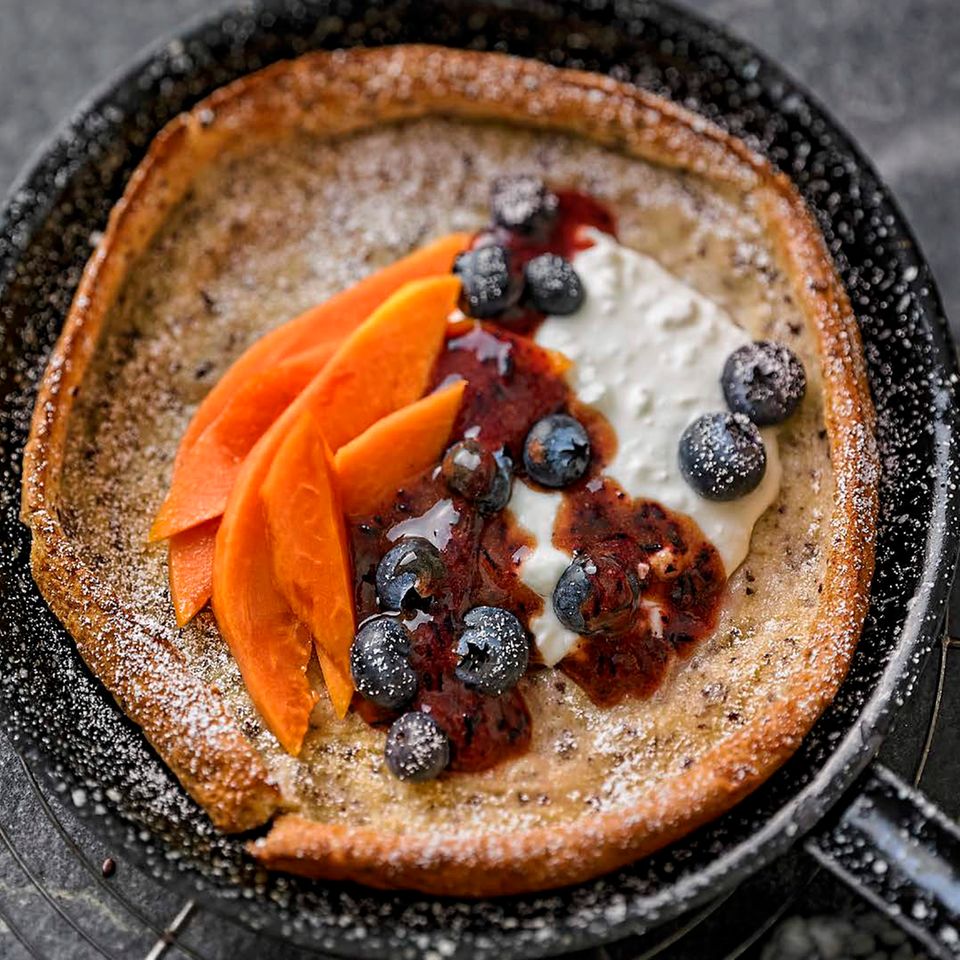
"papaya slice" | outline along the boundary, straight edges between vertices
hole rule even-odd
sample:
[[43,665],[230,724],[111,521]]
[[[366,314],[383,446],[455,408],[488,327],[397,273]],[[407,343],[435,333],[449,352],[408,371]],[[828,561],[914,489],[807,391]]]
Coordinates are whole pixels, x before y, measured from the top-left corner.
[[323,370],[300,396],[294,406],[311,410],[331,449],[335,451],[383,417],[421,398],[428,384],[429,377],[444,340],[448,317],[455,307],[460,289],[460,280],[452,274],[410,282],[387,300],[348,338]]
[[212,601],[216,621],[239,667],[246,689],[269,730],[274,734],[285,751],[294,756],[300,752],[312,709],[318,698],[306,676],[312,645],[309,631],[296,616],[276,587],[264,510],[259,493],[280,438],[268,431],[247,458],[234,485],[217,535],[213,568]]
[[191,620],[210,598],[212,586],[214,547],[217,530],[219,526],[219,517],[183,531],[171,538],[169,544],[168,567],[170,591],[178,626],[182,627]]
[[184,453],[217,417],[247,380],[270,369],[282,360],[325,342],[339,340],[349,334],[392,294],[408,281],[451,272],[456,255],[470,246],[471,234],[455,233],[440,238],[361,280],[353,286],[316,305],[257,340],[228,369],[199,405],[182,439],[180,450]]
[[261,489],[269,532],[276,586],[295,614],[308,628],[313,637],[334,707],[339,717],[346,715],[353,689],[349,668],[349,652],[355,631],[351,554],[331,454],[317,423],[308,411],[297,421],[279,447]]
[[336,715],[342,719],[346,716],[352,700],[355,687],[349,665],[349,656],[341,662],[332,660],[321,648],[316,648],[326,688]]
[[330,340],[309,350],[282,361],[274,367],[246,381],[218,415],[183,453],[176,464],[170,489],[150,529],[150,541],[169,538],[196,525],[221,515],[241,463],[263,433],[327,363],[340,345],[339,340]]
[[466,381],[461,380],[381,419],[336,452],[335,463],[343,508],[349,516],[362,516],[372,513],[394,496],[403,483],[438,462],[448,440],[461,404]]
[[[423,392],[443,342],[445,325],[459,295],[460,283],[456,277],[446,276],[411,282],[384,302],[343,344],[332,359],[257,442],[243,462],[229,496],[217,536],[213,569],[213,607],[219,626],[239,666],[245,684],[265,723],[289,753],[298,754],[316,698],[305,677],[310,654],[310,631],[301,623],[279,588],[275,569],[275,554],[267,522],[268,508],[261,493],[274,461],[294,427],[307,432],[309,423],[320,424],[328,446],[349,441],[376,420],[417,399]],[[332,700],[342,708],[347,679],[338,658],[329,655],[340,685],[331,689]],[[281,468],[267,490],[269,502],[279,495],[276,491],[303,479],[298,475],[287,481]],[[311,529],[292,515],[288,534],[304,538],[308,552]],[[295,444],[283,462],[292,470],[298,462]],[[315,636],[315,645],[327,655],[323,643]],[[273,505],[274,516],[282,507]]]

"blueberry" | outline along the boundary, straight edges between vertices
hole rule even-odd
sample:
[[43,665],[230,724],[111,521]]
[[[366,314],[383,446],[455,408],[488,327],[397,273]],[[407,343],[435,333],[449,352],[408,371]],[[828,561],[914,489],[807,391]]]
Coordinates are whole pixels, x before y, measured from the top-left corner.
[[525,267],[526,298],[530,305],[540,312],[551,315],[567,315],[573,313],[582,305],[584,298],[584,291],[580,278],[568,260],[556,254],[545,253],[530,260]]
[[357,689],[364,698],[384,708],[397,709],[410,701],[418,690],[418,678],[410,662],[411,637],[408,628],[400,621],[390,616],[378,616],[366,621],[357,632],[350,651],[351,672]]
[[497,471],[497,464],[493,454],[474,439],[466,439],[452,445],[445,453],[441,467],[444,480],[451,489],[470,501],[477,501],[489,491]]
[[515,686],[526,671],[529,659],[529,643],[526,632],[518,619],[506,609],[489,606],[478,606],[469,611],[464,617],[466,628],[461,634],[456,649],[459,659],[455,675],[467,686],[489,696],[500,696]]
[[679,448],[679,467],[686,481],[700,496],[713,501],[730,501],[746,495],[756,488],[763,478],[766,467],[766,452],[760,432],[751,420],[742,414],[712,413],[702,416],[687,427],[681,438]]
[[556,219],[559,203],[557,196],[549,190],[541,179],[529,174],[497,178],[493,185],[490,199],[492,217],[496,224],[516,233],[545,238]]
[[640,592],[640,584],[636,573],[629,570],[615,557],[599,554],[595,557],[585,555],[575,559],[562,574],[553,592],[553,606],[558,619],[568,628],[581,635],[600,633],[618,633],[628,628],[633,621]]
[[591,454],[591,446],[587,432],[581,423],[569,415],[555,414],[544,418],[534,424],[526,438],[523,453],[524,465],[529,476],[542,485],[555,488],[567,486],[582,477],[589,465]]
[[494,458],[497,464],[497,470],[488,493],[478,501],[478,507],[481,513],[488,514],[493,514],[504,508],[510,500],[512,490],[513,470],[513,462],[504,449],[494,452]]
[[385,757],[388,768],[399,780],[421,782],[436,778],[450,763],[450,742],[446,734],[429,714],[415,711],[404,714],[395,721],[388,732],[385,749]]
[[797,408],[805,395],[806,379],[802,363],[787,346],[769,341],[756,341],[739,348],[728,357],[721,376],[721,385],[730,410],[747,416],[759,426],[768,426],[785,421]]
[[466,499],[476,503],[481,513],[492,514],[505,507],[510,498],[512,483],[512,462],[503,450],[492,453],[475,440],[469,439],[456,443],[447,450],[442,462],[442,474],[448,486]]
[[382,609],[395,611],[412,607],[421,607],[432,597],[444,576],[445,570],[439,551],[433,544],[421,537],[410,537],[402,540],[388,551],[381,560],[376,570],[376,590]]
[[462,286],[459,305],[464,314],[479,319],[488,319],[498,316],[517,303],[523,288],[511,271],[510,253],[504,246],[489,245],[461,253],[454,263],[453,272],[461,278]]

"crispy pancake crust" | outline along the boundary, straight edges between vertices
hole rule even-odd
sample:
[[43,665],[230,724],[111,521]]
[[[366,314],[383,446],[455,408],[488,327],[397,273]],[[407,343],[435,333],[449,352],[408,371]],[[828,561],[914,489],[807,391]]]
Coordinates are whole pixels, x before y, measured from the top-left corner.
[[134,264],[205,165],[242,140],[269,142],[294,130],[322,136],[346,134],[388,122],[436,115],[500,121],[587,138],[624,154],[748,192],[819,350],[834,499],[824,577],[815,617],[821,653],[787,676],[776,703],[762,705],[750,720],[626,808],[598,812],[586,831],[580,819],[488,834],[480,831],[451,838],[378,830],[375,826],[320,822],[298,813],[284,813],[250,850],[265,866],[311,876],[458,896],[484,896],[541,890],[586,880],[650,853],[729,809],[770,775],[792,752],[840,688],[867,611],[878,495],[873,415],[858,329],[820,234],[792,183],[739,141],[695,115],[640,89],[594,74],[556,69],[526,59],[421,46],[309,54],[239,79],[165,126],[134,173],[87,268],[41,384],[24,461],[23,518],[33,532],[33,573],[50,605],[71,631],[85,660],[220,829],[240,832],[267,821],[283,803],[262,758],[227,708],[220,691],[191,672],[182,650],[147,630],[120,598],[111,596],[63,525],[59,509],[64,460],[73,401],[98,346],[104,322]]

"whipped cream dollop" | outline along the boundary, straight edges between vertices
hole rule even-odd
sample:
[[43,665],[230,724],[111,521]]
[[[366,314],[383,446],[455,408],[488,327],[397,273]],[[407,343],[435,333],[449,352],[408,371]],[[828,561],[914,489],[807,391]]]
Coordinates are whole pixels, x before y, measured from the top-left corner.
[[[616,454],[603,471],[633,497],[651,500],[693,519],[719,553],[728,576],[745,560],[755,523],[777,496],[782,475],[775,428],[761,430],[768,460],[763,480],[749,495],[730,502],[709,501],[699,496],[683,479],[678,464],[678,443],[685,428],[700,415],[727,409],[719,380],[728,355],[751,339],[722,308],[678,279],[653,259],[620,244],[611,236],[590,230],[593,245],[577,254],[573,262],[587,293],[582,308],[568,317],[548,317],[534,335],[537,344],[562,353],[573,362],[567,378],[580,401],[602,412],[618,438]],[[552,535],[563,494],[542,492],[517,480],[509,506],[517,522],[531,534],[536,545],[523,556],[518,570],[522,581],[545,600],[543,613],[531,620],[531,629],[543,660],[550,666],[562,659],[580,639],[558,621],[552,606],[553,587],[572,557],[553,545]]]

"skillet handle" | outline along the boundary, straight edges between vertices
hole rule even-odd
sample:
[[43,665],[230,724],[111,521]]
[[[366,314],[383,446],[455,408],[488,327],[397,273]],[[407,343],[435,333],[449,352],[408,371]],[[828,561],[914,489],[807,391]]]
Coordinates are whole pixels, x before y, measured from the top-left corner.
[[923,795],[879,763],[873,763],[860,783],[860,791],[841,813],[804,842],[807,852],[822,866],[881,911],[923,945],[933,957],[948,959],[960,958],[960,829]]

